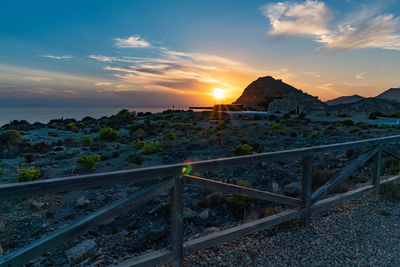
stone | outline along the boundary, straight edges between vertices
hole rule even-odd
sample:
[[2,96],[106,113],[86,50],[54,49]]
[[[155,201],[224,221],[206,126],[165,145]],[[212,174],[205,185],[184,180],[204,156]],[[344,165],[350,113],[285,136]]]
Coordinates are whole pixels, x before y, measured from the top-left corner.
[[67,250],[65,253],[69,260],[72,261],[76,260],[76,259],[85,255],[87,255],[94,252],[97,247],[97,245],[94,239],[89,239]]
[[183,218],[186,219],[193,219],[197,217],[197,213],[195,212],[189,208],[184,208],[183,211]]
[[205,209],[201,212],[199,214],[200,219],[203,219],[204,220],[209,218],[210,213],[210,209],[206,208],[208,209]]
[[44,203],[37,201],[33,199],[32,199],[29,204],[30,204],[30,206],[34,209],[38,210],[42,208],[44,205]]
[[79,207],[77,208],[86,206],[91,203],[90,202],[86,197],[85,197],[83,196],[79,198],[76,202],[76,207]]
[[275,181],[274,180],[271,184],[272,192],[277,193],[279,190],[279,184]]
[[284,186],[284,192],[289,195],[292,196],[296,196],[300,194],[301,194],[302,188],[302,186],[300,182],[293,182]]

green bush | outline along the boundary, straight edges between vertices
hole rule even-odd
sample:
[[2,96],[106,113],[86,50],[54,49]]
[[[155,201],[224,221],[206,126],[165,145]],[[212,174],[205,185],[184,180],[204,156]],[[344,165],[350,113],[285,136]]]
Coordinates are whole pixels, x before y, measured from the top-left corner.
[[83,137],[82,135],[81,143],[85,145],[91,145],[93,143],[93,139],[89,136],[88,135],[84,135]]
[[172,127],[178,129],[182,129],[183,128],[183,124],[179,122],[174,122],[172,125]]
[[131,143],[131,146],[136,149],[142,149],[143,147],[147,145],[146,141],[140,140],[141,139],[137,139]]
[[49,124],[49,128],[58,129],[58,127],[57,123],[53,122]]
[[158,121],[157,122],[157,123],[159,127],[164,128],[168,126],[169,125],[169,121],[165,120],[160,120]]
[[177,137],[174,132],[171,132],[164,134],[164,137],[169,140],[172,141],[177,139]]
[[135,133],[134,131],[134,137],[138,138],[142,138],[146,136],[146,132],[141,128],[138,129],[138,131],[137,129]]
[[41,175],[41,174],[40,170],[34,169],[36,168],[32,166],[29,168],[22,168],[17,170],[18,174],[18,182],[22,182],[31,181],[38,179]]
[[92,155],[82,155],[75,158],[75,163],[76,161],[77,168],[82,169],[89,170],[93,169],[96,165],[96,163],[100,161],[100,155],[96,154]]
[[5,130],[7,131],[0,132],[0,146],[9,146],[13,145],[17,143],[22,139],[20,134],[18,131],[14,130]]
[[137,154],[133,154],[128,157],[128,160],[134,164],[138,165],[142,165],[142,163],[143,163],[145,159],[141,153],[135,153]]
[[275,124],[272,124],[269,128],[273,130],[281,130],[282,128],[281,124],[277,123],[273,123]]
[[312,132],[311,135],[311,137],[315,139],[319,137],[319,136],[318,132]]
[[216,129],[219,131],[223,130],[227,128],[228,128],[228,124],[225,122],[221,122],[217,125]]
[[79,132],[79,128],[77,127],[75,123],[71,122],[69,124],[68,122],[65,126],[65,129],[69,131],[78,132]]
[[379,192],[382,197],[391,201],[399,201],[400,199],[400,181],[395,181],[381,185]]
[[98,138],[99,138],[100,141],[114,141],[118,139],[118,132],[115,130],[109,127],[104,127],[100,129]]
[[382,124],[380,125],[379,125],[378,129],[388,129],[389,128],[388,125]]
[[233,154],[238,156],[241,155],[247,155],[252,153],[253,149],[250,145],[246,144],[242,144],[237,146],[231,150]]
[[295,120],[290,118],[285,118],[287,119],[283,119],[282,122],[284,125],[289,126],[293,125],[295,122]]
[[353,120],[349,119],[345,119],[344,121],[343,119],[343,125],[348,126],[354,126],[355,124]]
[[[230,196],[228,200],[228,204],[233,214],[239,217],[243,217],[245,212],[255,200],[254,198],[237,195],[234,194]],[[244,181],[242,180],[236,184],[240,186],[249,188],[251,185],[248,181]]]
[[140,150],[140,152],[146,155],[159,153],[163,151],[163,147],[162,149],[160,142],[157,140],[153,140],[155,141],[151,141],[149,144],[145,143],[145,144]]

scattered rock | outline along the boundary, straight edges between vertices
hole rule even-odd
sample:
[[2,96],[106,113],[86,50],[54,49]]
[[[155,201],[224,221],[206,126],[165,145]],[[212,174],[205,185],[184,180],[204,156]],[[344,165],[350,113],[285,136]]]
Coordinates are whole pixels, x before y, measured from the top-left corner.
[[301,194],[302,188],[302,186],[300,182],[293,182],[284,186],[284,192],[289,195],[292,196],[296,196],[300,194]]
[[91,203],[90,202],[90,201],[84,196],[80,197],[76,202],[76,207],[79,207],[77,208],[86,206]]
[[279,184],[275,181],[274,180],[271,184],[272,192],[277,193],[279,190]]
[[78,258],[91,253],[96,249],[97,245],[94,239],[90,239],[83,242],[67,250],[65,253],[69,260],[72,261],[76,260]]
[[193,219],[197,217],[197,213],[192,210],[189,208],[184,208],[183,211],[183,218],[186,219]]
[[210,209],[206,208],[208,209],[206,209],[199,213],[199,217],[204,220],[209,218],[210,213]]
[[42,208],[45,204],[36,200],[32,199],[29,203],[32,208],[36,210],[38,210]]

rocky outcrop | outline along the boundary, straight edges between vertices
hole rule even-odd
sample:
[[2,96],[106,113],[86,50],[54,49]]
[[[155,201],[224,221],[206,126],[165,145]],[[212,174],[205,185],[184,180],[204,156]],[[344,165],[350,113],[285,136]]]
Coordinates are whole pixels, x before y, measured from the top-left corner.
[[377,96],[374,98],[381,99],[391,100],[395,101],[400,102],[400,88],[390,88]]
[[325,103],[330,106],[342,104],[348,104],[360,101],[361,100],[365,99],[364,97],[357,95],[353,95],[351,96],[343,96],[330,100],[326,101]]
[[358,115],[362,115],[367,116],[372,113],[375,113],[389,116],[399,111],[400,111],[400,103],[391,100],[371,98],[367,98],[360,101],[353,103],[336,105],[329,108],[329,112],[335,112],[339,114]]
[[315,97],[301,91],[292,86],[270,76],[268,76],[259,78],[248,86],[247,86],[242,94],[233,104],[241,104],[249,108],[259,110],[267,110],[271,112],[286,112],[294,110],[305,110],[303,111],[321,110],[325,109],[326,105]]

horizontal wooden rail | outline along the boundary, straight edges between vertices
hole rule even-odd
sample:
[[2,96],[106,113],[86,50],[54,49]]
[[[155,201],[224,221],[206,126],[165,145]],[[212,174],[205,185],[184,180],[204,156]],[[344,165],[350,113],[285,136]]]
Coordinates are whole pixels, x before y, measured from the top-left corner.
[[339,184],[349,177],[353,172],[363,165],[377,153],[379,149],[378,147],[375,147],[371,149],[366,153],[362,155],[345,168],[334,178],[321,187],[312,194],[311,198],[313,202],[315,202],[319,200],[325,195],[336,188]]
[[[281,223],[301,217],[305,213],[305,209],[292,209],[270,216],[250,222],[224,230],[212,233],[202,237],[187,241],[184,244],[184,252],[187,254],[228,241],[246,235],[275,226]],[[120,263],[115,266],[122,267],[126,267],[151,266],[164,264],[170,262],[173,254],[172,250],[168,249],[164,249],[132,258]],[[323,210],[335,205],[339,204],[358,197],[366,193],[374,191],[374,185],[368,185],[357,189],[353,190],[324,199],[317,202],[312,205],[311,210],[315,212]],[[400,179],[400,174],[380,181],[380,184],[384,184],[390,182]]]
[[302,205],[302,201],[299,199],[281,195],[269,192],[258,190],[237,185],[230,184],[218,181],[202,178],[190,175],[184,175],[185,181],[188,185],[190,185],[209,190],[214,191],[218,191],[226,193],[230,193],[248,197],[252,197],[261,200],[269,201],[273,202],[277,202],[294,206],[298,206]]
[[139,205],[151,199],[155,196],[173,187],[173,183],[172,178],[159,184],[153,185],[139,191],[135,192],[130,196],[116,202],[97,211],[90,215],[78,220],[70,225],[55,232],[32,243],[0,258],[0,266],[19,266],[51,249],[52,249],[68,241],[92,228],[102,224],[117,216],[119,216],[130,211]]
[[290,158],[314,155],[320,153],[368,146],[391,142],[400,140],[400,135],[392,136],[335,144],[317,146],[302,148],[240,156],[199,161],[188,163],[184,163],[142,168],[111,172],[83,175],[71,177],[55,178],[30,182],[4,184],[0,185],[0,200],[23,197],[42,194],[64,192],[79,189],[85,189],[103,186],[108,186],[116,184],[124,184],[172,176],[179,175],[183,167],[190,165],[193,167],[193,171],[201,171],[209,169],[215,169],[228,168],[246,165],[254,164],[266,161],[284,160]]
[[395,159],[400,160],[400,156],[391,151],[386,148],[381,150],[383,151],[381,152],[383,152],[389,155],[390,156],[394,157]]

